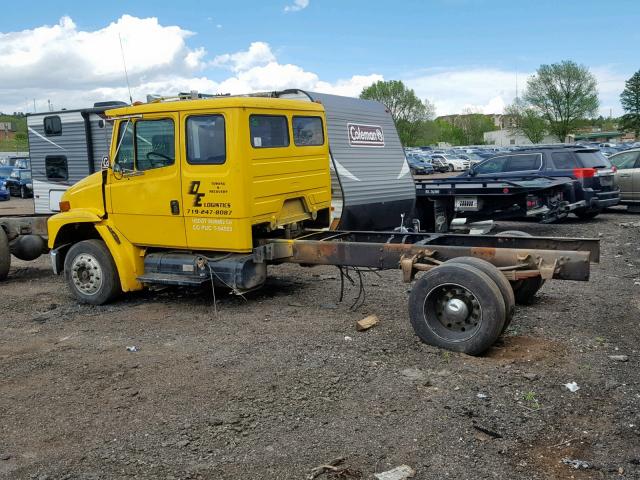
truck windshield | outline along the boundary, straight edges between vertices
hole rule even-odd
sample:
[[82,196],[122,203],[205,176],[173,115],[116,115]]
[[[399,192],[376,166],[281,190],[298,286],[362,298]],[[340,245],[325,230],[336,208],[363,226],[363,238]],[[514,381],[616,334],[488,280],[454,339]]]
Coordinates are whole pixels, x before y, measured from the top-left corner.
[[583,167],[600,168],[607,168],[611,167],[611,163],[609,161],[601,152],[597,151],[578,151],[576,153]]

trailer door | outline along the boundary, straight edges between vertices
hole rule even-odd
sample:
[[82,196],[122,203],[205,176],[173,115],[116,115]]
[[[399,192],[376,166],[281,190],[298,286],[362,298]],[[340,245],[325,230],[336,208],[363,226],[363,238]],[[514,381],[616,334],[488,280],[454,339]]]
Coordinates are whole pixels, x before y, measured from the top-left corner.
[[107,186],[107,206],[110,216],[115,222],[117,229],[131,242],[137,245],[169,247],[186,247],[186,243],[180,185],[180,161],[176,154],[179,150],[178,125],[178,114],[164,113],[163,114],[147,115],[140,119],[121,120],[118,125],[117,141],[112,150],[114,158],[113,168],[109,170]]

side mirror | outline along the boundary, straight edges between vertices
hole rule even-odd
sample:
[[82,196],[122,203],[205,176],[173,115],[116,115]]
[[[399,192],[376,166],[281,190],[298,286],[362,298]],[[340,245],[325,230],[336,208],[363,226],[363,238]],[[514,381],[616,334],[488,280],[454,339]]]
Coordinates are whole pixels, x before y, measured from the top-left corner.
[[472,176],[476,176],[477,172],[475,170],[474,166],[470,166],[469,170],[468,171],[468,175],[474,177]]
[[121,165],[118,163],[114,163],[114,164],[112,168],[114,174],[121,174],[123,173],[123,169]]

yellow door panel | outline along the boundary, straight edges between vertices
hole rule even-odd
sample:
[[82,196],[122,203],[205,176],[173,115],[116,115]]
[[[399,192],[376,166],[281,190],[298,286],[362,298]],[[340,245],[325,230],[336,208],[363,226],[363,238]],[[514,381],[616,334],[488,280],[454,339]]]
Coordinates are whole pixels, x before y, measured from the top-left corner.
[[109,216],[130,243],[137,245],[186,248],[187,247],[181,193],[181,169],[179,154],[178,115],[174,113],[165,113],[160,115],[148,115],[128,121],[120,121],[118,127],[118,154],[113,150],[114,166],[108,173],[107,189]]

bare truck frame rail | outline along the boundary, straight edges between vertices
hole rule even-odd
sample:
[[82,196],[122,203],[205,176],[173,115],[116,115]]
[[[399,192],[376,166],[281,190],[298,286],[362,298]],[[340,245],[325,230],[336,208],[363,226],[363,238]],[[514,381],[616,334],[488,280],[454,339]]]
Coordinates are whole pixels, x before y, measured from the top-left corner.
[[585,281],[589,280],[590,262],[598,263],[600,254],[598,239],[514,236],[458,235],[453,234],[332,231],[311,231],[293,239],[266,239],[254,252],[255,261],[279,261],[302,264],[347,266],[377,268],[382,270],[402,268],[406,282],[411,281],[416,271],[426,271],[447,261],[460,257],[475,257],[487,261],[497,267],[508,280],[514,281],[539,276],[543,279],[555,279]]
[[403,282],[412,282],[418,272],[424,272],[413,285],[409,299],[409,317],[414,330],[421,340],[429,344],[474,355],[480,354],[487,350],[510,324],[515,312],[515,302],[528,303],[545,281],[552,279],[586,281],[590,278],[590,262],[599,263],[599,239],[571,239],[528,236],[525,232],[512,231],[494,236],[416,233],[351,231],[307,231],[295,238],[263,239],[253,254],[253,261],[259,264],[288,262],[304,265],[332,265],[340,267],[370,268],[383,270],[401,269]]

